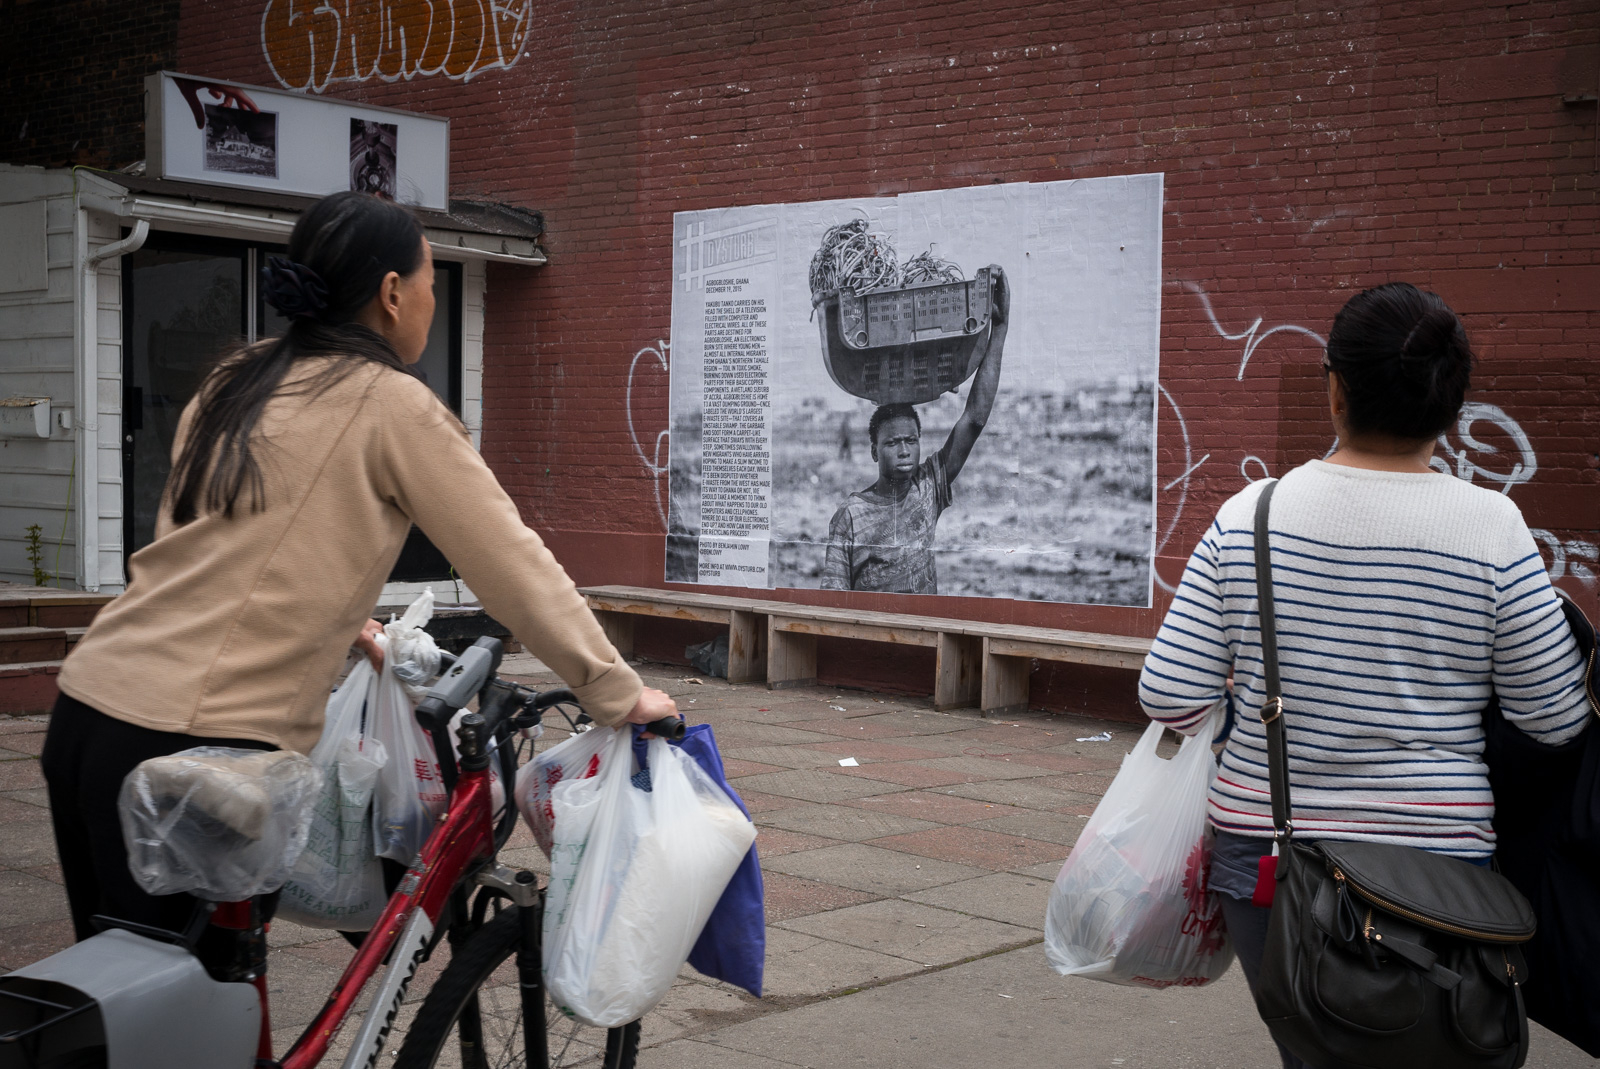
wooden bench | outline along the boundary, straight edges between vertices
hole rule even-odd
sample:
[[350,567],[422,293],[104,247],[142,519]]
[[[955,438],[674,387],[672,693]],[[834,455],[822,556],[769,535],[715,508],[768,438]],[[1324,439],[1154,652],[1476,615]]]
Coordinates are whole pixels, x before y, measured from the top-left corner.
[[1030,661],[1038,659],[1138,670],[1151,645],[1150,640],[1132,637],[806,605],[778,601],[630,587],[609,586],[582,589],[611,641],[627,657],[634,651],[634,623],[640,615],[729,625],[729,682],[765,682],[774,689],[815,684],[817,672],[816,639],[830,637],[929,647],[935,650],[934,706],[940,710],[978,705],[985,715],[1007,715],[1027,709]]

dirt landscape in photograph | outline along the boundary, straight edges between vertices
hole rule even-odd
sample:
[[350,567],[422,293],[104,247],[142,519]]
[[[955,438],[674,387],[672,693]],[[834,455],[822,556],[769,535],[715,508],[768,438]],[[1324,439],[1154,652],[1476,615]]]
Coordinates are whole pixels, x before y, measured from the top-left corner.
[[[936,544],[940,594],[1075,603],[1145,605],[1148,597],[1152,519],[1152,386],[1110,383],[1078,390],[1069,397],[1001,391],[988,424],[953,487],[953,503],[939,520]],[[865,434],[872,405],[864,402],[860,412],[850,414],[851,457],[842,456],[840,425],[845,415],[808,405],[774,418],[772,530],[788,540],[774,543],[771,574],[775,587],[820,586],[829,521],[848,494],[870,485],[877,475]],[[923,456],[941,448],[964,403],[957,395],[920,407]]]

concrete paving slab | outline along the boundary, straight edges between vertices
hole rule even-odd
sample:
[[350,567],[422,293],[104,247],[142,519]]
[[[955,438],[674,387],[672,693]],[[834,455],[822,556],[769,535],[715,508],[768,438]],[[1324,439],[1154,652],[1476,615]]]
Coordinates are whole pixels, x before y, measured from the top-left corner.
[[42,814],[43,820],[36,816],[4,823],[4,833],[0,835],[0,869],[22,869],[54,863],[57,859],[55,840],[47,811],[13,802],[11,806],[31,814]]
[[1010,870],[1020,875],[1036,877],[1052,883],[1059,873],[1068,850],[1064,852],[1062,860],[1047,861],[1036,865]]
[[42,753],[45,737],[45,733],[42,729],[31,732],[16,733],[5,736],[4,748],[8,751],[36,757]]
[[854,799],[839,804],[846,806],[869,809],[928,820],[943,824],[963,824],[994,818],[1000,808],[992,804],[934,791],[909,791]]
[[746,777],[739,782],[741,788],[747,785],[758,792],[818,803],[828,803],[885,792],[885,783],[878,781],[857,779],[831,771],[812,770],[796,770]]
[[801,1064],[770,1055],[754,1055],[694,1039],[686,1039],[660,1046],[648,1048],[649,1069],[765,1069],[773,1066],[798,1068]]
[[[661,1003],[641,1020],[641,1046],[652,1046],[670,1041],[686,1034],[715,1029],[749,1016],[752,1008],[760,1006],[755,999],[726,986],[679,980],[670,990]],[[650,1069],[656,1069],[653,1063],[647,1063]]]
[[1114,772],[1083,772],[1047,777],[1038,781],[1043,785],[1070,792],[1085,794],[1095,797],[1102,797],[1114,779]]
[[24,803],[48,810],[49,806],[48,792],[46,788],[42,786],[30,788],[0,792],[0,797]]
[[47,729],[49,721],[49,715],[11,716],[0,714],[0,737],[15,734],[25,734],[43,731]]
[[761,763],[775,770],[838,767],[838,756],[809,746],[793,745],[784,746],[771,745],[765,746],[721,747],[725,763],[730,759],[745,763]]
[[1088,820],[1088,815],[1058,814],[1034,811],[1024,811],[1020,813],[1007,814],[968,826],[975,828],[1019,836],[1054,844],[1061,848],[1058,852],[1063,858],[1076,842]]
[[730,757],[725,752],[722,756],[723,769],[726,778],[730,780],[771,772],[783,771],[786,766],[763,764],[758,762],[742,760]]
[[909,960],[777,927],[768,927],[763,996],[777,1000],[820,996],[905,977],[923,971],[924,966]]
[[40,788],[45,788],[45,783],[37,759],[31,756],[22,756],[15,759],[0,761],[0,792],[4,792]]
[[1042,934],[1044,917],[1051,884],[1051,880],[1005,872],[905,895],[909,900],[1003,922]]
[[798,799],[767,794],[751,789],[748,783],[742,781],[730,785],[752,815],[795,807],[806,803]]
[[839,804],[786,810],[762,816],[761,824],[806,834],[850,842],[856,842],[943,827],[931,821],[870,810],[850,808]]
[[727,749],[768,745],[803,745],[832,741],[829,734],[821,731],[805,730],[792,726],[729,721],[726,725],[718,724],[713,727],[720,747]]
[[768,869],[885,896],[893,896],[985,875],[984,869],[927,858],[867,844],[844,844],[837,846],[781,856],[763,864]]
[[970,781],[979,781],[1026,778],[1049,775],[1048,771],[1031,765],[1026,765],[1003,758],[990,758],[962,755],[941,758],[925,762],[926,767],[963,775]]
[[854,740],[846,738],[835,742],[816,744],[810,748],[830,754],[837,758],[854,757],[862,761],[894,762],[923,760],[939,757],[939,753],[917,745],[905,745],[898,742],[886,742],[866,740]]
[[835,844],[835,840],[828,839],[764,825],[758,825],[757,849],[759,857],[763,859],[780,856],[784,854],[827,847]]
[[5,902],[5,909],[0,912],[0,947],[4,946],[7,931],[11,926],[57,920],[70,917],[64,887],[51,881],[26,873],[13,870],[0,870],[0,902]]
[[[16,969],[64,950],[75,942],[75,936],[70,919],[47,919],[0,927],[0,973]],[[63,918],[66,911],[64,894],[60,900],[60,907]]]
[[858,768],[840,768],[839,773],[857,778],[876,781],[882,785],[877,793],[886,793],[889,784],[921,788],[935,787],[967,782],[973,778],[965,774],[931,768],[920,762],[883,762],[862,766]]
[[1086,757],[1071,753],[1050,752],[1033,750],[1020,752],[1015,755],[1015,759],[1022,763],[1034,765],[1061,773],[1073,773],[1091,771],[1113,771],[1120,766],[1120,757],[1114,759]]
[[979,829],[973,826],[948,826],[874,840],[871,845],[902,851],[937,860],[1003,871],[1021,866],[1030,866],[1052,858],[1060,851],[1058,845],[1017,836]]
[[874,900],[877,896],[869,892],[859,891],[770,870],[763,871],[765,916],[768,924],[860,904]]
[[[940,1069],[971,1066],[1066,1067],[1082,1069],[1278,1069],[1280,1063],[1265,1026],[1260,1022],[1241,973],[1236,969],[1206,987],[1154,991],[1059,977],[1048,970],[1042,947],[1035,945],[764,1017],[696,1036],[692,1046],[713,1056],[735,1051],[776,1064],[825,1069],[860,1066],[875,1069]],[[1535,1024],[1528,1065],[1546,1069],[1588,1069],[1594,1061]],[[641,1054],[641,1065],[690,1066],[673,1043]],[[743,1068],[750,1062],[705,1063]]]
[[1065,791],[1031,780],[992,781],[955,786],[949,789],[957,796],[1030,809],[1076,814],[1081,811],[1092,811],[1101,796],[1078,792]]
[[905,737],[910,734],[886,715],[808,721],[797,723],[792,726],[849,739],[858,739],[868,741]]
[[1043,936],[1034,930],[901,899],[888,899],[785,921],[776,926],[933,966],[947,964],[1036,941]]

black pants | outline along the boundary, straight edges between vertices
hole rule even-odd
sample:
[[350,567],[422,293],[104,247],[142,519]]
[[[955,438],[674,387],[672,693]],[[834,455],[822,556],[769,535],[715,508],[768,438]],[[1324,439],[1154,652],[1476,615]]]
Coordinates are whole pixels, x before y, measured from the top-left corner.
[[[1249,900],[1242,900],[1225,893],[1219,893],[1218,898],[1235,952],[1252,994],[1256,993],[1271,909],[1254,906]],[[1277,1044],[1284,1069],[1309,1069],[1304,1062],[1281,1045]]]
[[267,750],[276,748],[260,741],[202,737],[147,729],[108,716],[63,693],[54,707],[40,763],[46,779],[54,832],[76,937],[81,941],[97,933],[89,919],[97,913],[173,931],[184,931],[194,916],[199,899],[187,894],[153,896],[143,891],[130,874],[117,803],[123,780],[139,762],[200,746],[219,746]]

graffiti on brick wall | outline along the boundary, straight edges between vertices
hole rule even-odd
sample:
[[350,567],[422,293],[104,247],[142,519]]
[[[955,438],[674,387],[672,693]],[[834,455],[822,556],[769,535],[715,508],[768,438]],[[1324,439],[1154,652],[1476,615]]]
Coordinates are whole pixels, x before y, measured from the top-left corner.
[[[1480,401],[1465,404],[1454,429],[1439,436],[1437,451],[1430,463],[1435,470],[1509,494],[1514,487],[1530,482],[1539,470],[1537,456],[1529,436],[1517,421],[1500,407]],[[1548,572],[1552,580],[1570,578],[1590,587],[1600,581],[1600,546],[1586,540],[1563,540],[1545,528],[1530,531],[1548,556]],[[1230,332],[1219,321],[1203,288],[1189,281],[1182,285],[1199,300],[1213,328],[1224,340],[1244,342],[1237,378],[1241,380],[1257,347],[1268,337],[1281,333],[1304,336],[1325,347],[1326,339],[1307,327],[1282,323],[1262,330],[1264,319],[1258,316],[1244,331]],[[1194,460],[1191,438],[1182,409],[1164,386],[1159,390],[1177,425],[1182,445],[1182,473],[1161,486],[1164,492],[1176,490],[1178,498],[1156,549],[1159,556],[1177,528],[1187,500],[1190,479],[1196,470],[1213,458],[1210,453]],[[1247,483],[1273,475],[1267,463],[1257,455],[1241,455],[1238,468]],[[1168,593],[1177,589],[1157,572],[1156,580]],[[1493,445],[1492,437],[1501,437],[1510,443],[1509,450]],[[1481,432],[1480,427],[1492,428],[1496,435]],[[1337,446],[1336,439],[1328,450],[1330,455]]]
[[633,356],[628,377],[625,410],[630,438],[637,455],[651,480],[656,506],[664,530],[667,526],[667,515],[661,482],[667,474],[669,466],[663,459],[663,451],[671,432],[664,428],[655,437],[652,452],[648,454],[643,447],[635,424],[634,403],[635,374],[641,360],[651,356],[663,372],[669,371],[670,342],[659,340],[638,350]]
[[485,72],[512,66],[521,55],[531,24],[533,0],[454,0],[450,4],[425,0],[268,0],[261,21],[262,51],[277,81],[288,89],[321,92],[336,82],[394,81],[433,76],[465,81]]

